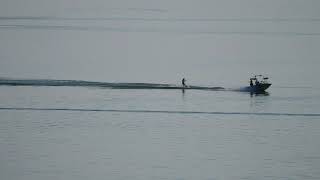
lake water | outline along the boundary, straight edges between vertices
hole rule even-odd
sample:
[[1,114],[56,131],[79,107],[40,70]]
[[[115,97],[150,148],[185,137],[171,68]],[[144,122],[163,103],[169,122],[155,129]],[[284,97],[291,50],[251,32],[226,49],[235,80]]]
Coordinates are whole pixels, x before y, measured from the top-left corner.
[[[82,2],[77,5],[67,1],[60,4],[53,2],[39,4],[34,1],[27,5],[17,6],[14,1],[0,6],[0,79],[42,79],[76,80],[115,83],[166,83],[179,85],[182,78],[186,78],[188,85],[225,87],[224,91],[204,90],[155,89],[116,89],[100,86],[22,86],[0,85],[0,169],[1,179],[29,180],[56,179],[147,179],[165,179],[184,180],[193,179],[214,180],[237,179],[282,179],[287,180],[320,179],[320,79],[320,48],[320,24],[319,3],[314,1],[264,1],[258,2],[247,0],[239,2],[231,0],[227,2],[213,1],[202,1],[196,4],[178,1],[144,2],[137,3],[103,2]],[[254,94],[232,90],[248,85],[248,79],[252,74],[267,74],[273,84],[264,94]]]

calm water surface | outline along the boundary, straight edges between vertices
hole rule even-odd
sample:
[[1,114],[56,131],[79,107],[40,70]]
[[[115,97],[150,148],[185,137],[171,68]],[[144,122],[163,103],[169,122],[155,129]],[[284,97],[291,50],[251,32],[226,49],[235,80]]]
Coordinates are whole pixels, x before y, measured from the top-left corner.
[[[1,86],[0,107],[13,108],[9,110],[1,110],[0,146],[1,174],[4,179],[102,179],[106,178],[111,179],[318,179],[320,175],[318,168],[320,164],[319,142],[320,134],[319,130],[320,124],[318,110],[320,97],[318,91],[308,88],[291,89],[273,87],[268,95],[250,95],[249,93],[204,91],[189,90],[183,93],[179,90],[123,90],[77,87],[29,87]],[[258,114],[233,115],[233,112],[256,113]],[[192,113],[192,111],[213,112],[213,114],[203,114]],[[300,115],[289,116],[283,113],[299,113]],[[26,110],[14,110],[22,107],[34,108]],[[147,112],[152,110],[164,111],[160,113]],[[129,110],[140,110],[143,112],[125,112]],[[111,112],[107,110],[124,110],[120,112]],[[278,113],[278,115],[267,115],[263,113]],[[76,111],[72,109],[80,109],[89,111]],[[174,111],[191,112],[187,114]],[[225,114],[214,114],[214,112],[221,112]],[[106,110],[99,112],[90,110]],[[56,107],[63,110],[54,110]],[[44,110],[38,108],[49,108]]]
[[169,90],[143,89],[113,89],[97,87],[0,86],[0,180],[54,180],[59,179],[82,180],[92,179],[131,180],[167,179],[178,180],[232,180],[236,179],[265,180],[279,179],[283,180],[320,179],[320,79],[320,32],[320,1],[281,0],[205,1],[118,1],[80,1],[76,3],[69,1],[37,1],[31,0],[24,4],[11,0],[0,2],[0,78],[51,79],[95,81],[117,83],[160,83],[179,84],[183,77],[187,79],[187,84],[202,86],[221,86],[228,89],[239,88],[248,84],[248,78],[253,74],[268,74],[273,84],[266,94],[254,94],[232,91]]

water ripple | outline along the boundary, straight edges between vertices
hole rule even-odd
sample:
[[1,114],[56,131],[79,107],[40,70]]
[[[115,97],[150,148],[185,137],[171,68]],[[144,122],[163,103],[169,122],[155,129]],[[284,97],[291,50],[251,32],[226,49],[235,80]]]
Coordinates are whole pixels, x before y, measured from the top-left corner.
[[56,30],[79,31],[99,31],[122,32],[149,33],[170,33],[197,34],[220,35],[230,35],[263,36],[320,36],[320,32],[309,32],[287,31],[216,31],[200,30],[178,29],[173,29],[149,28],[118,27],[96,26],[91,26],[69,25],[41,25],[19,24],[0,24],[0,29],[4,29],[27,30],[33,30],[37,29],[44,30]]
[[172,114],[198,114],[219,115],[245,115],[266,116],[294,116],[315,117],[320,117],[320,113],[287,113],[267,112],[263,113],[245,112],[229,112],[207,111],[177,111],[155,110],[139,110],[117,109],[91,109],[69,108],[43,108],[23,107],[0,107],[0,110],[21,111],[67,111],[88,112],[108,112],[129,113],[151,113]]
[[[5,20],[24,20],[37,21],[41,20],[50,21],[144,21],[167,22],[320,22],[320,18],[272,18],[274,17],[266,18],[211,18],[159,18],[155,18],[133,17],[67,17],[47,16],[0,16],[0,20],[4,21]],[[164,11],[166,10],[156,9],[130,9],[133,10],[156,11]]]

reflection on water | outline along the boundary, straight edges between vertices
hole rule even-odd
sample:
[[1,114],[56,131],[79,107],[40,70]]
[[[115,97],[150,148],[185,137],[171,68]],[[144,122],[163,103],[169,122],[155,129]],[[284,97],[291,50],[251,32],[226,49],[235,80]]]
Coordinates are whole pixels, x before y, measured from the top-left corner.
[[250,96],[252,97],[261,96],[269,96],[270,94],[271,93],[265,91],[263,92],[250,92]]
[[262,92],[252,93],[251,91],[250,96],[250,105],[251,109],[255,112],[257,111],[260,112],[266,112],[268,108],[268,104],[270,103],[269,99],[270,95],[268,92]]

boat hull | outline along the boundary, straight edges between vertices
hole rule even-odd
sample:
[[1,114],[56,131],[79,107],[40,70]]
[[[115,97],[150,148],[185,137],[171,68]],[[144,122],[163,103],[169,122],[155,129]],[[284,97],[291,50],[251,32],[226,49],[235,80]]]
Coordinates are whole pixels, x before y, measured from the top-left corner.
[[270,83],[262,83],[264,84],[260,84],[246,87],[245,90],[245,91],[252,92],[265,92],[265,90],[269,88],[271,85]]

